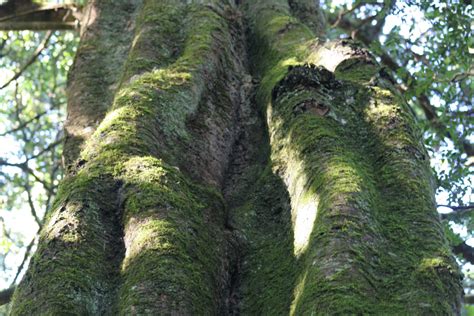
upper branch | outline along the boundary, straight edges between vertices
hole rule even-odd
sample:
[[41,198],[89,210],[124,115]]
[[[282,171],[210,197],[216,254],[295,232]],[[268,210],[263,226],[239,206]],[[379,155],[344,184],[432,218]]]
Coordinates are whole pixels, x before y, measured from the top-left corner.
[[0,291],[0,306],[4,305],[10,302],[12,296],[14,292],[15,288],[14,286],[11,287]]
[[73,4],[48,4],[39,6],[31,1],[20,1],[23,2],[29,2],[25,5],[17,6],[8,0],[7,4],[0,6],[0,30],[56,30],[77,29],[82,16],[81,7]]
[[[442,135],[450,139],[455,138],[449,132],[447,127],[441,122],[435,108],[431,103],[430,99],[426,93],[421,93],[416,95],[416,98],[426,118],[430,123],[432,127]],[[358,24],[343,16],[338,22],[333,16],[329,22],[333,24],[337,22],[337,26],[361,42],[368,46],[373,42],[374,38],[373,33],[369,29],[364,31],[358,29]],[[382,51],[378,56],[380,57],[383,64],[393,71],[396,72],[404,68],[386,52]],[[401,92],[405,92],[410,87],[414,87],[418,84],[416,78],[407,71],[405,69],[400,77],[404,84],[404,85],[398,87]],[[465,140],[460,145],[461,148],[469,157],[474,155],[474,146],[469,141]]]
[[45,48],[46,48],[51,37],[53,32],[52,31],[48,31],[45,37],[39,45],[32,56],[29,59],[15,74],[12,78],[9,79],[6,83],[1,86],[0,85],[0,90],[6,87],[12,82],[19,78],[22,74],[30,65],[34,63],[34,62]]

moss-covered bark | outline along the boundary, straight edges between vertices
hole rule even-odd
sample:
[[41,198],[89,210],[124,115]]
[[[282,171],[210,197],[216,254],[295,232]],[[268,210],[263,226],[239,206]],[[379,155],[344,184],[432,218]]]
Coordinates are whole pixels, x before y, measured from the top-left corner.
[[68,116],[65,125],[66,138],[64,146],[64,160],[66,172],[72,172],[76,168],[74,164],[85,142],[95,130],[104,117],[112,102],[123,72],[123,68],[132,40],[136,23],[135,19],[141,5],[142,0],[120,1],[90,1],[84,12],[84,18],[81,24],[81,42],[73,66],[69,74],[68,87]]
[[[71,78],[67,153],[69,174],[63,184],[31,265],[14,296],[13,315],[117,315],[239,315],[416,314],[436,315],[457,314],[460,296],[459,273],[447,247],[434,207],[432,176],[414,120],[401,97],[395,93],[368,52],[349,40],[325,43],[314,35],[324,33],[320,9],[310,0],[242,0],[240,12],[234,1],[219,0],[197,1],[149,1],[124,3],[99,1],[91,6],[97,20],[85,33]],[[111,50],[117,40],[119,50]],[[70,148],[81,143],[80,150]]]
[[[304,23],[291,15],[291,8],[283,1],[277,6],[274,1],[260,1],[248,2],[247,13],[252,29],[254,71],[263,79],[258,94],[259,105],[265,109],[270,133],[273,168],[285,183],[290,196],[296,261],[300,264],[290,313],[298,315],[327,314],[456,314],[459,310],[460,287],[458,270],[444,239],[435,208],[433,183],[427,154],[423,147],[413,118],[401,97],[394,92],[389,82],[380,77],[378,65],[363,48],[347,40],[325,44],[319,44]],[[277,306],[276,301],[268,305]]]
[[74,314],[152,314],[167,313],[190,314],[217,314],[226,309],[224,296],[227,288],[229,259],[225,226],[227,216],[220,189],[236,129],[236,117],[242,96],[239,85],[244,69],[239,57],[242,41],[234,31],[239,21],[231,19],[235,9],[229,4],[221,6],[212,1],[193,3],[170,1],[145,1],[138,14],[136,29],[112,105],[94,133],[87,139],[70,175],[63,185],[47,229],[42,234],[40,245],[27,274],[15,293],[13,314],[60,314],[65,311]]

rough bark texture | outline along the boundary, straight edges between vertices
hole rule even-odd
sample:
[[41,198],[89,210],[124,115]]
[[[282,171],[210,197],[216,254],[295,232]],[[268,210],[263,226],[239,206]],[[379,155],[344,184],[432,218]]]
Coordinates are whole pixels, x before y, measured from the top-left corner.
[[417,314],[435,315],[458,314],[461,291],[459,272],[447,246],[434,206],[434,188],[426,151],[406,104],[379,72],[379,66],[365,49],[347,39],[325,44],[313,34],[323,34],[322,14],[313,1],[303,0],[203,1],[151,1],[98,2],[89,7],[94,19],[84,33],[70,80],[66,151],[68,172],[29,269],[14,295],[13,315],[39,314],[110,315],[238,315]]

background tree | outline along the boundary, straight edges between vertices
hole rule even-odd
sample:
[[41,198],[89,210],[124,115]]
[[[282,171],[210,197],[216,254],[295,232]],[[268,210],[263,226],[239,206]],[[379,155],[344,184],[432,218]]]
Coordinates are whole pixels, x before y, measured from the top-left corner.
[[[222,296],[217,300],[221,302],[221,308],[233,311],[243,308],[243,312],[262,311],[264,308],[272,308],[274,304],[269,304],[268,306],[260,306],[261,302],[245,301],[245,298],[249,299],[250,295],[242,295],[248,291],[251,293],[262,284],[265,284],[268,280],[268,277],[273,277],[263,273],[253,272],[251,267],[256,267],[267,260],[270,262],[264,266],[271,267],[272,254],[278,257],[280,261],[278,265],[280,271],[289,278],[273,278],[278,281],[273,292],[267,293],[269,297],[282,297],[282,293],[287,293],[283,295],[287,298],[280,300],[281,306],[275,308],[288,308],[291,304],[292,295],[289,295],[288,291],[293,289],[287,285],[292,283],[291,279],[303,271],[300,269],[308,269],[308,266],[305,267],[304,262],[307,260],[298,257],[295,262],[294,256],[288,256],[288,253],[291,248],[294,250],[301,246],[301,243],[309,241],[308,237],[294,236],[300,244],[290,245],[293,238],[289,218],[287,218],[288,213],[287,203],[284,197],[282,200],[275,201],[275,200],[266,198],[268,200],[262,205],[261,200],[266,200],[263,197],[270,195],[271,191],[277,187],[281,187],[280,192],[283,197],[286,191],[283,184],[277,185],[274,180],[269,180],[268,167],[265,176],[259,177],[257,170],[264,169],[267,161],[265,150],[260,151],[254,148],[267,148],[264,135],[261,135],[262,128],[262,122],[255,121],[253,123],[243,124],[239,123],[242,121],[252,122],[250,118],[258,117],[248,102],[243,102],[242,100],[252,99],[247,96],[252,95],[253,87],[259,77],[263,76],[262,83],[266,84],[265,78],[270,78],[272,80],[280,79],[286,71],[286,67],[290,65],[298,65],[305,61],[315,62],[318,57],[321,63],[324,63],[324,60],[321,62],[321,56],[305,56],[308,52],[324,52],[324,49],[316,49],[317,46],[305,50],[301,46],[298,51],[293,50],[294,38],[288,42],[283,51],[280,48],[274,49],[266,47],[261,49],[259,45],[250,45],[251,50],[256,53],[249,59],[255,63],[260,58],[260,62],[257,63],[264,66],[260,69],[253,67],[253,81],[246,75],[245,57],[239,57],[237,64],[231,67],[225,67],[232,75],[228,75],[220,73],[217,76],[235,76],[237,73],[239,78],[228,79],[224,85],[226,89],[230,89],[229,95],[219,95],[223,93],[218,91],[215,96],[212,92],[210,97],[206,96],[206,106],[200,104],[198,114],[189,116],[184,126],[199,136],[208,135],[206,133],[213,133],[208,131],[219,130],[219,125],[222,128],[222,125],[234,127],[234,130],[224,130],[223,135],[236,137],[237,140],[233,150],[229,149],[229,144],[221,139],[216,139],[216,136],[204,137],[201,143],[190,146],[195,148],[187,149],[189,140],[187,140],[184,133],[181,136],[179,130],[182,130],[172,126],[171,130],[165,130],[158,133],[164,133],[164,143],[159,146],[160,155],[167,154],[165,161],[176,159],[176,152],[174,153],[172,151],[179,151],[181,154],[186,151],[191,158],[186,162],[191,163],[191,166],[180,166],[184,170],[184,175],[194,180],[210,184],[211,186],[223,187],[224,197],[230,210],[228,210],[228,215],[224,215],[224,230],[219,238],[219,228],[212,233],[218,234],[214,237],[217,240],[227,240],[230,244],[222,250],[227,254],[222,262],[222,280],[216,281],[224,290]],[[70,137],[66,143],[67,162],[72,175],[79,169],[83,168],[84,163],[87,170],[89,161],[87,159],[76,159],[78,153],[76,145],[82,143],[83,138],[88,139],[96,126],[94,124],[99,121],[102,114],[101,111],[94,111],[96,109],[104,108],[104,112],[113,97],[113,90],[117,88],[114,78],[120,78],[120,86],[127,86],[130,83],[127,81],[129,77],[130,81],[145,79],[136,75],[153,68],[163,67],[165,70],[170,70],[162,65],[160,62],[166,62],[166,58],[170,58],[169,64],[172,65],[171,70],[175,70],[174,66],[181,70],[180,67],[184,68],[192,65],[184,63],[178,64],[178,61],[189,62],[181,55],[179,44],[169,45],[162,39],[167,39],[163,36],[156,38],[156,43],[150,43],[153,36],[148,37],[142,34],[138,38],[136,42],[138,48],[132,49],[126,62],[123,62],[127,53],[128,38],[125,35],[120,43],[115,43],[113,39],[117,37],[117,34],[125,27],[131,37],[134,32],[130,30],[130,25],[123,26],[130,21],[129,16],[134,9],[131,6],[125,6],[120,9],[126,13],[123,20],[110,18],[108,21],[106,15],[100,13],[97,25],[94,14],[108,11],[103,8],[98,8],[103,10],[94,11],[93,9],[90,13],[92,24],[89,30],[84,36],[87,38],[89,36],[93,38],[89,42],[83,39],[83,44],[86,47],[84,61],[81,61],[79,56],[76,66],[84,71],[73,72],[74,76],[77,76],[78,80],[72,79],[70,93],[77,97],[69,100],[73,100],[70,105],[69,116],[74,118],[69,121],[69,135]],[[304,86],[304,91],[316,93],[316,97],[311,95],[309,99],[299,103],[293,111],[299,124],[310,118],[314,121],[315,118],[304,113],[311,113],[318,116],[332,120],[343,122],[348,114],[343,111],[339,113],[337,107],[329,107],[326,101],[317,98],[321,98],[320,91],[313,91],[315,83],[323,81],[323,87],[325,84],[329,85],[327,88],[335,89],[331,80],[321,80],[321,78],[318,79],[318,71],[304,69],[306,68],[296,67],[292,71],[295,72],[289,77],[287,83],[291,87],[298,90],[298,87]],[[265,3],[256,3],[253,9],[245,12],[255,12],[254,10],[261,10],[262,12],[271,11],[278,13],[275,17],[270,15],[270,21],[275,22],[278,21],[284,23],[274,25],[276,29],[271,29],[279,35],[276,39],[270,41],[271,43],[285,44],[285,37],[290,38],[291,33],[300,34],[302,38],[298,39],[306,44],[306,39],[313,35],[307,35],[305,29],[301,29],[299,22],[289,15],[281,14],[290,8],[293,14],[303,20],[312,29],[320,32],[320,19],[313,19],[318,16],[318,11],[315,8],[307,7],[310,3],[296,2],[294,1],[289,3],[289,7],[285,3],[272,3],[270,7],[265,7]],[[303,216],[303,221],[298,220],[298,213],[295,210],[299,209],[311,209],[311,203],[317,203],[310,200],[318,195],[324,194],[325,192],[308,192],[309,200],[298,198],[302,191],[308,190],[309,187],[295,181],[292,182],[291,178],[300,180],[302,177],[300,175],[295,176],[295,173],[308,173],[297,165],[294,168],[293,165],[301,157],[293,157],[288,161],[288,152],[275,151],[275,146],[273,147],[274,162],[276,161],[274,168],[280,169],[276,174],[286,174],[287,184],[290,186],[290,195],[292,196],[291,202],[297,204],[293,205],[293,226],[297,226],[295,231],[303,231],[298,223],[306,222]],[[219,53],[231,56],[229,59],[235,58],[235,52],[243,52],[242,56],[245,56],[245,50],[240,47],[244,41],[240,36],[242,25],[239,23],[239,12],[229,7],[212,6],[211,9],[225,18],[226,23],[232,28],[230,30],[231,38],[227,43],[238,46],[234,47],[234,51]],[[370,13],[371,4],[362,3],[357,4],[350,10],[352,12],[346,12],[347,10],[345,9],[336,15],[340,20],[338,23],[352,15],[361,19],[369,20],[371,25],[377,26],[380,33],[380,23],[383,23],[385,16],[394,11],[394,3],[374,4],[375,8],[379,7],[383,9],[376,14],[377,18],[372,18],[378,22],[374,23],[367,17],[364,18],[364,14]],[[213,104],[224,104],[223,99],[230,99],[229,108],[234,108],[234,111],[238,112],[233,114],[235,119],[226,119],[216,114],[210,118],[204,125],[200,125],[201,118],[210,115],[206,113],[201,113],[201,109],[211,106],[212,109]],[[350,152],[340,156],[325,157],[336,162],[342,158],[342,163],[352,163],[351,153],[354,157],[363,153],[366,156],[365,148],[362,151],[353,153],[352,144],[347,144],[343,137],[337,137],[337,140],[342,141],[334,147],[338,150],[344,148]],[[345,58],[349,57],[349,61],[357,61],[357,63],[364,65],[370,58],[363,58],[360,56],[354,59],[351,52],[360,48],[341,47],[348,46],[347,43],[341,42],[341,45],[326,46],[326,48],[332,51],[339,51]],[[156,31],[166,29],[162,24],[153,26],[157,22],[150,16],[149,20],[145,11],[143,11],[139,15],[142,19],[138,19],[140,27],[137,27],[136,34],[140,34],[141,27],[148,31],[148,29]],[[247,182],[253,183],[256,178],[260,178],[259,187],[262,186],[270,192],[259,192],[258,189],[250,200],[256,200],[251,202],[243,203],[243,200],[247,201],[249,199],[246,196],[248,193],[240,189],[242,185],[244,188]],[[340,73],[338,77],[346,80],[357,81],[358,84],[367,85],[366,78],[360,74],[351,72],[353,68],[350,63],[345,64],[347,71],[342,75]],[[275,209],[277,205],[283,205],[278,209],[287,210],[282,212],[283,216],[261,212],[252,218],[248,212],[252,213],[252,209],[263,210],[269,208]],[[180,12],[169,12],[170,20],[175,27],[177,22],[172,20],[175,18],[188,17],[190,14],[186,8]],[[178,80],[178,83],[169,80],[166,73],[159,74],[165,76],[166,80],[156,77],[154,79],[159,80],[153,84],[162,84],[162,80],[171,83],[171,86],[179,84],[179,80],[183,80],[183,84],[186,85],[186,78],[177,77],[171,77]],[[354,224],[349,221],[346,222],[342,221],[344,230],[354,233],[355,230],[368,231],[361,224],[360,227],[350,227]],[[259,28],[250,28],[252,35],[248,38],[255,39],[257,36],[262,36],[258,38],[263,40],[263,43],[267,42],[271,32],[269,34],[258,35],[259,33],[254,30]],[[190,35],[185,31],[180,35],[186,39],[176,38],[172,42],[180,43],[180,39],[185,42],[184,47],[188,48],[189,38],[193,38],[195,35]],[[265,105],[265,85],[259,85],[264,88],[257,88],[259,103]],[[291,155],[291,151],[306,153],[311,151],[303,142],[300,148],[288,148],[284,150],[289,150]],[[286,247],[270,247],[268,238],[281,240]],[[279,130],[284,132],[280,135],[287,135],[287,131],[292,131],[286,129],[288,126],[279,127],[278,124],[273,127],[271,121],[269,123],[271,128],[277,128],[274,130],[277,135]],[[169,113],[175,113],[172,111],[164,112],[160,115],[168,115],[166,122],[172,119],[171,123],[179,123],[179,117],[169,117]],[[310,305],[299,303],[297,301],[293,303],[293,308],[300,309],[311,308]],[[443,133],[439,133],[443,137],[448,136],[453,138],[452,133],[447,133],[444,127],[434,126],[438,131],[441,130]],[[268,227],[265,234],[261,233],[261,230],[257,229],[255,227],[261,225],[261,222],[271,225]],[[256,273],[247,279],[256,280],[256,284],[247,285],[245,282],[246,274]],[[293,118],[285,116],[284,113],[277,113],[276,118],[281,116],[291,126]],[[226,162],[226,156],[229,156],[229,152],[234,152],[230,156],[230,171],[223,171],[226,167],[222,167],[229,163]],[[158,43],[162,44],[159,47],[162,47],[166,52],[157,52],[150,48],[155,46]],[[426,263],[428,269],[431,264],[442,265],[439,260],[443,260],[438,257],[432,262],[431,261]],[[292,267],[296,263],[302,264],[296,271],[288,270],[286,263]],[[272,63],[278,62],[278,58],[285,58],[285,64],[272,67]],[[123,68],[116,67],[117,63],[114,62],[105,63],[104,60],[121,61],[124,63]],[[320,215],[318,215],[318,221],[323,221],[321,218],[324,218],[324,206],[320,204]],[[274,73],[270,77],[265,76],[265,66],[271,68]],[[252,25],[252,18],[247,13],[245,22],[246,27]],[[359,126],[361,122],[356,120],[349,120],[349,127]],[[384,81],[387,78],[387,70],[382,71],[379,81]],[[111,91],[104,97],[104,89],[98,88],[105,85],[113,88],[105,91]],[[304,135],[298,134],[293,135],[295,142],[299,139],[305,140]],[[372,42],[377,36],[377,31],[366,27],[373,36]],[[359,172],[366,170],[364,166],[351,166]],[[207,154],[211,153],[211,157],[202,157],[198,154],[204,150]],[[301,291],[303,294],[311,293],[314,289],[308,288]],[[337,220],[331,219],[330,215],[330,225],[339,225]],[[241,86],[243,91],[238,92],[232,91],[236,86]],[[250,261],[247,266],[239,262],[244,258]],[[269,58],[262,58],[257,56],[268,54],[268,51],[272,52]],[[265,246],[267,250],[264,255],[257,250]],[[470,84],[468,76],[461,77],[463,82]],[[257,139],[250,140],[248,135],[260,135]],[[90,104],[89,109],[81,109],[80,106],[84,104]],[[247,242],[241,240],[250,238],[255,244],[247,244]],[[399,74],[401,81],[408,77],[401,72]],[[415,157],[418,155],[416,149],[409,148]],[[372,200],[369,202],[374,203],[373,199],[368,197],[359,197],[363,200]],[[278,135],[272,140],[274,144],[280,141]],[[350,249],[344,243],[341,243],[341,249]],[[328,183],[334,190],[339,190],[336,185]],[[457,160],[462,162],[466,156],[461,154],[458,155],[462,158]],[[331,298],[324,299],[326,304],[331,304]],[[371,82],[368,85],[381,85],[380,82]],[[146,169],[146,162],[139,162],[140,168],[142,168],[144,164]],[[196,225],[196,219],[192,219],[190,226]],[[341,277],[344,277],[344,267],[341,266]],[[141,192],[144,191],[142,186],[134,189]],[[243,214],[243,218],[248,217],[244,220],[234,214]],[[346,135],[347,136],[363,137],[360,134]],[[217,63],[216,69],[220,69],[223,64]],[[369,122],[369,126],[376,126],[376,122]],[[272,224],[277,217],[282,221]],[[110,41],[98,41],[97,39],[111,39]],[[167,91],[169,95],[173,95],[176,91]],[[310,276],[318,272],[309,270]],[[356,245],[355,248],[362,247],[363,250],[364,244]],[[333,250],[338,248],[332,245],[328,249]],[[111,55],[111,47],[117,48]],[[386,53],[381,51],[382,61]],[[176,225],[176,230],[179,231],[178,226],[181,227],[185,224]],[[411,104],[416,112],[416,103]],[[317,185],[313,183],[313,188],[317,191]],[[208,91],[204,89],[203,95],[207,95]],[[190,137],[195,138],[197,135],[192,133]],[[329,124],[327,132],[333,128]],[[332,152],[331,147],[327,147],[328,152]],[[194,160],[202,159],[202,162],[194,162]],[[336,170],[338,166],[332,166],[331,169]],[[349,179],[347,181],[354,183],[354,179]],[[295,59],[286,58],[286,54]],[[275,98],[279,89],[275,89]],[[424,100],[418,97],[414,101]],[[464,132],[462,128],[458,130],[462,134]],[[319,165],[321,161],[312,161]],[[358,27],[358,34],[363,27]],[[140,104],[139,99],[132,99]],[[469,89],[464,90],[468,94],[470,93]],[[168,21],[168,19],[160,19],[160,21]],[[303,159],[307,163],[312,160]],[[344,209],[342,205],[338,205],[340,209]],[[277,231],[278,235],[275,235],[272,231]],[[347,304],[346,308],[350,308],[351,304]],[[340,121],[341,118],[337,116],[342,114],[342,121]],[[96,72],[92,73],[90,69],[94,69]],[[403,160],[403,155],[397,158]],[[317,141],[317,137],[310,141]],[[345,167],[351,169],[350,164]],[[150,170],[157,166],[150,166]],[[385,89],[386,82],[382,84]],[[283,93],[288,93],[282,88]],[[343,181],[345,176],[340,176]],[[344,195],[341,191],[337,194]],[[80,110],[74,111],[74,107]],[[101,136],[107,135],[107,131]],[[167,231],[160,228],[159,231]],[[229,236],[229,230],[233,233]],[[383,294],[383,290],[380,290],[380,294]],[[252,50],[258,46],[259,49]],[[356,67],[355,69],[361,69],[361,67]],[[179,147],[175,145],[182,143]],[[217,158],[212,161],[213,156]],[[291,99],[291,92],[288,97]],[[330,199],[323,199],[328,202]],[[150,241],[146,240],[145,245]],[[248,255],[240,256],[243,253]],[[305,295],[302,295],[304,302]],[[395,305],[390,308],[397,308]],[[173,64],[174,58],[177,60]],[[368,69],[372,73],[373,69]],[[173,71],[173,76],[177,71]],[[150,81],[152,77],[147,77]],[[198,159],[194,159],[197,154]],[[112,176],[117,177],[117,173]],[[239,176],[239,174],[244,174],[244,176]],[[379,180],[379,184],[384,182]],[[173,188],[175,192],[178,188]],[[352,32],[355,37],[357,34]],[[311,255],[303,254],[308,257]],[[360,292],[365,295],[363,290]],[[121,32],[126,35],[127,32]],[[216,90],[222,90],[217,87]],[[311,170],[317,174],[317,171]],[[111,191],[114,191],[114,188],[111,188]],[[105,301],[108,301],[108,298],[105,298]],[[109,11],[117,13],[117,11]],[[204,46],[200,48],[204,50]],[[115,128],[114,123],[111,124]],[[370,154],[374,154],[372,150]],[[176,165],[179,165],[179,160]],[[154,194],[159,193],[154,191]],[[120,195],[125,192],[120,192]],[[324,227],[319,227],[324,230]],[[336,279],[334,284],[337,284]],[[159,99],[167,101],[166,99]],[[330,137],[329,135],[323,137]],[[103,308],[108,307],[104,305]],[[259,70],[261,73],[258,75]],[[465,145],[467,142],[464,140]],[[172,27],[168,25],[166,27]],[[218,55],[219,52],[215,52]],[[459,108],[462,109],[462,105]],[[386,205],[384,207],[390,207]],[[337,262],[337,258],[334,261]]]

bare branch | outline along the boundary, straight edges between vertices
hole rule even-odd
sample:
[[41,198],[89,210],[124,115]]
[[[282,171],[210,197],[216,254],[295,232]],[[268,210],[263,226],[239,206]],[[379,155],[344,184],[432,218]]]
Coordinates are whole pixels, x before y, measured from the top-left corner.
[[52,190],[51,189],[49,185],[46,181],[42,179],[30,168],[26,162],[18,163],[11,163],[5,160],[1,159],[0,160],[0,166],[7,166],[14,167],[18,168],[32,176],[36,181],[42,184],[44,188],[48,191]]
[[453,212],[445,214],[440,214],[442,220],[447,220],[461,217],[469,213],[474,210],[474,205],[460,206],[440,205],[437,206],[440,207],[445,207],[449,208],[453,210]]
[[31,186],[29,185],[29,181],[27,176],[26,178],[24,187],[26,191],[28,203],[30,207],[30,211],[36,222],[39,228],[40,227],[41,229],[42,225],[42,222],[40,218],[38,217],[35,205],[34,204],[31,190]]
[[27,158],[25,162],[27,162],[31,160],[35,159],[42,155],[46,152],[50,151],[51,150],[57,146],[62,143],[63,139],[62,137],[61,139],[59,139],[50,144],[46,147],[40,151],[36,154]]
[[20,21],[18,22],[11,22],[13,23],[4,22],[0,23],[0,30],[10,30],[14,31],[29,30],[36,31],[57,30],[74,30],[78,28],[78,22],[64,22],[58,21],[46,22],[42,22]]
[[82,7],[74,4],[46,4],[41,6],[33,5],[31,7],[19,12],[7,12],[8,15],[0,16],[0,30],[32,30],[36,31],[41,30],[58,30],[79,29],[79,22],[82,17]]
[[23,169],[25,168],[24,163],[11,163],[5,160],[0,158],[0,166],[7,166],[21,168],[19,169]]
[[463,300],[465,304],[474,304],[474,295],[465,295]]
[[333,28],[338,26],[344,16],[351,13],[364,4],[365,3],[360,0],[357,0],[354,4],[351,9],[347,10],[341,10],[338,15],[338,17],[336,21],[332,23],[331,27],[333,27]]
[[12,129],[0,134],[0,137],[2,137],[20,130],[27,126],[29,124],[36,120],[37,120],[47,113],[46,111],[39,113],[32,118],[24,122],[23,122],[16,127]]
[[474,264],[474,249],[468,245],[467,246],[466,242],[462,242],[462,243],[453,247],[452,249],[455,254],[462,255],[463,258],[472,264]]
[[11,286],[14,286],[17,280],[23,269],[25,264],[30,256],[31,252],[32,249],[34,245],[38,234],[40,230],[39,229],[35,236],[31,241],[26,248],[25,253],[23,257],[23,259],[20,265],[17,270],[17,272],[11,284]]
[[15,289],[15,284],[25,265],[27,261],[31,254],[32,247],[34,246],[36,238],[36,235],[29,244],[26,249],[25,252],[22,262],[18,268],[15,276],[13,282],[12,280],[11,286],[7,289],[0,291],[0,306],[6,304],[10,302]]
[[53,10],[55,11],[60,9],[77,10],[77,6],[73,5],[63,4],[46,4],[39,7],[35,7],[29,10],[25,10],[17,13],[6,16],[0,17],[0,22],[4,22],[10,20],[16,19],[20,17],[43,11]]
[[14,286],[11,287],[0,291],[0,306],[4,305],[10,302],[14,292],[15,288]]
[[26,63],[26,64],[21,67],[15,74],[15,75],[4,84],[0,87],[0,90],[5,88],[6,87],[12,82],[19,78],[22,74],[30,65],[34,63],[34,62],[45,48],[46,48],[51,37],[53,33],[53,31],[47,31],[46,35],[33,54]]
[[451,209],[455,211],[464,210],[472,210],[474,209],[474,205],[458,206],[442,205],[438,205],[438,207],[446,207]]
[[10,302],[15,289],[15,284],[25,265],[27,261],[31,254],[31,251],[35,243],[39,230],[35,236],[26,248],[24,256],[22,262],[19,267],[18,266],[17,272],[9,288],[0,291],[0,306],[6,304]]

